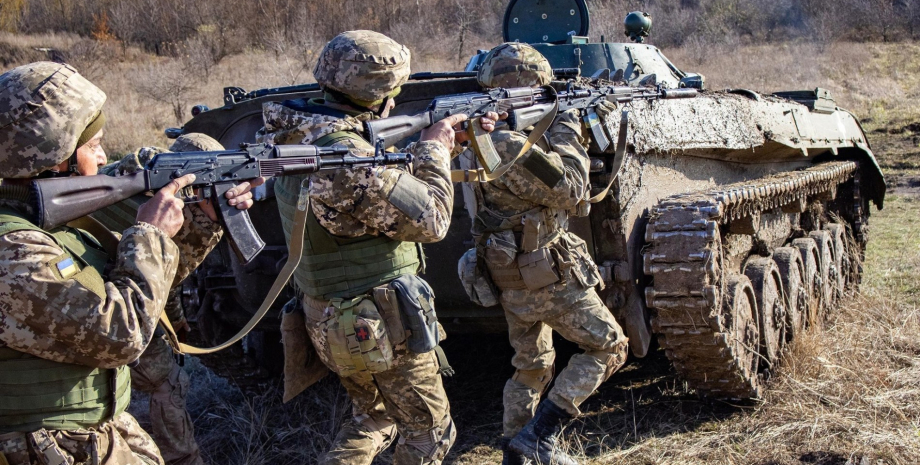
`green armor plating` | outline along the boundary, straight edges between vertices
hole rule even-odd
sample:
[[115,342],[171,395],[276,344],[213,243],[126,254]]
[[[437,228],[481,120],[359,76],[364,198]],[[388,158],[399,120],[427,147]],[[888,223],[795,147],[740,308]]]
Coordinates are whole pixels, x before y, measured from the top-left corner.
[[[8,348],[0,347],[0,410],[0,433],[17,432],[30,432],[42,428],[58,430],[70,430],[94,427],[124,412],[130,402],[130,375],[126,365],[113,370],[51,361]],[[42,231],[50,235],[65,252],[64,259],[72,259],[77,270],[68,278],[76,280],[101,297],[105,295],[101,272],[108,258],[91,235],[83,231],[67,227],[44,231],[28,221],[19,212],[0,208],[0,235],[22,230]]]
[[[396,241],[384,235],[368,235],[352,238],[337,237],[325,230],[310,210],[307,220],[307,231],[301,264],[294,272],[293,279],[299,289],[309,296],[320,299],[345,298],[356,296],[405,274],[416,274],[421,266],[421,262],[418,245],[412,242]],[[275,180],[275,191],[283,228],[289,242],[300,186],[304,176],[287,176]],[[330,145],[344,138],[354,139],[356,143],[371,146],[352,133],[340,132],[320,139],[318,145]]]

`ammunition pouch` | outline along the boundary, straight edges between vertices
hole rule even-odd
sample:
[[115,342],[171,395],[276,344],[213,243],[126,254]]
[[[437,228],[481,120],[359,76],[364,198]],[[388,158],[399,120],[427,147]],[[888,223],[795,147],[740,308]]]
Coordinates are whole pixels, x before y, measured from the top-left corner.
[[517,262],[523,282],[528,289],[533,291],[538,290],[560,281],[560,277],[556,269],[556,263],[550,248],[544,247],[531,252],[520,254],[517,258]]
[[388,288],[394,291],[399,312],[406,330],[406,343],[409,350],[416,353],[427,353],[439,345],[440,339],[439,327],[434,305],[434,293],[430,286],[422,279],[414,275],[404,275],[389,283]]
[[471,301],[478,305],[486,307],[493,306],[498,304],[498,292],[487,270],[482,262],[479,258],[479,248],[471,248],[462,256],[458,262],[458,274],[463,287]]
[[509,244],[507,239],[515,237],[509,230],[492,235],[485,245],[485,256],[489,272],[495,285],[502,290],[527,290],[536,291],[557,283],[576,283],[585,289],[599,284],[603,286],[600,273],[589,252],[586,243],[575,234],[561,231],[551,237],[555,239],[547,245],[530,252],[515,252],[513,243]]

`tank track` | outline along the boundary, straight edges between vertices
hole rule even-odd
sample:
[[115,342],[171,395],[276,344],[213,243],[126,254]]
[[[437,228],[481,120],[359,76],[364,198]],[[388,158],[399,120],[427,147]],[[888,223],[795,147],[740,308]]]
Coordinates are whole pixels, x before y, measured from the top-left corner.
[[725,270],[722,256],[720,227],[777,208],[797,205],[802,210],[810,196],[835,192],[837,185],[850,179],[858,168],[855,161],[823,163],[800,171],[785,172],[755,180],[724,186],[714,191],[676,195],[663,200],[651,212],[645,239],[648,244],[644,252],[644,272],[653,278],[652,285],[646,288],[646,303],[653,309],[652,328],[680,376],[703,396],[744,399],[759,397],[757,324],[743,321],[747,317],[732,311],[738,295],[737,286],[748,280],[738,270]]

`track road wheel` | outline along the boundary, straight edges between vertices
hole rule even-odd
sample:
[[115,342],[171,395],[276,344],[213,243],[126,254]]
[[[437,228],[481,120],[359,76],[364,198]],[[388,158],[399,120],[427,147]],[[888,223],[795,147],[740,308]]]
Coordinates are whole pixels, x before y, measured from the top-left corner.
[[778,364],[780,354],[785,342],[785,327],[786,315],[781,276],[772,258],[755,256],[749,259],[744,268],[744,274],[750,279],[755,295],[757,306],[756,318],[760,329],[760,352],[766,362],[762,368],[772,368]]
[[805,322],[805,316],[808,307],[809,294],[804,281],[805,268],[799,251],[793,247],[781,247],[774,250],[773,259],[779,271],[781,276],[786,308],[786,342],[790,342],[804,332]]
[[822,287],[821,291],[822,303],[819,316],[823,320],[829,312],[836,308],[836,285],[838,277],[838,272],[834,260],[834,254],[833,245],[830,232],[823,231],[813,231],[809,233],[808,237],[816,243],[819,256],[819,265]]
[[760,360],[759,350],[760,336],[756,319],[757,309],[757,303],[755,294],[749,278],[743,275],[733,275],[728,278],[722,306],[722,313],[727,329],[728,346],[733,354],[735,368],[734,372],[741,377],[747,392],[737,392],[735,397],[744,398],[754,398],[759,397],[760,385],[760,379],[758,375]]
[[843,225],[836,223],[832,223],[825,226],[824,230],[830,234],[833,249],[834,263],[836,267],[838,276],[836,290],[836,296],[838,300],[843,297],[843,294],[851,282],[851,275],[850,258],[848,253],[846,229]]
[[803,268],[804,272],[803,277],[803,286],[807,295],[807,303],[803,313],[803,318],[806,326],[811,327],[819,322],[818,318],[822,301],[822,293],[823,289],[821,280],[820,267],[820,256],[815,241],[810,238],[801,238],[793,240],[792,245],[799,253],[802,260]]

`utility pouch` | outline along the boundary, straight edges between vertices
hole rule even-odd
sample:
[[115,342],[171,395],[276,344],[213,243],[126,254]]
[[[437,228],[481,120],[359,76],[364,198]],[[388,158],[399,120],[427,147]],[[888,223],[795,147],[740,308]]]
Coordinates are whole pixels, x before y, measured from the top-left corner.
[[371,375],[389,370],[394,364],[394,353],[384,321],[372,299],[367,294],[348,300],[337,298],[331,300],[325,312],[327,317],[324,330],[330,357],[338,374],[344,377],[355,376],[365,379],[371,379]]
[[540,245],[541,231],[543,227],[543,214],[542,210],[537,212],[528,212],[523,219],[523,231],[521,245],[521,249],[525,252],[535,252]]
[[402,320],[396,295],[396,292],[387,285],[382,285],[373,289],[373,293],[374,299],[377,304],[379,311],[386,325],[390,340],[395,350],[404,350],[407,336]]
[[490,234],[484,249],[485,258],[490,264],[505,267],[514,263],[518,253],[518,248],[516,244],[513,230],[506,230]]
[[422,279],[414,275],[403,275],[391,282],[389,286],[395,293],[399,310],[401,314],[404,326],[408,330],[406,342],[409,350],[416,353],[426,353],[434,349],[440,342],[440,337],[437,318],[434,305],[434,294],[430,286]]
[[284,357],[284,383],[283,402],[288,402],[308,387],[323,378],[330,371],[322,362],[309,338],[309,334],[306,328],[305,316],[300,300],[295,297],[283,306],[280,326],[281,332]]
[[532,252],[520,254],[517,259],[520,272],[527,289],[532,290],[538,290],[555,283],[559,281],[560,277],[555,268],[555,261],[552,255],[550,248],[544,247]]
[[486,307],[492,306],[498,304],[497,291],[496,286],[478,257],[478,252],[477,248],[471,248],[462,256],[458,262],[458,274],[463,287],[471,301],[478,305]]
[[559,242],[560,246],[566,250],[571,262],[570,272],[579,283],[586,288],[595,286],[599,284],[603,287],[600,271],[595,263],[588,250],[587,245],[584,240],[571,233],[565,233]]

